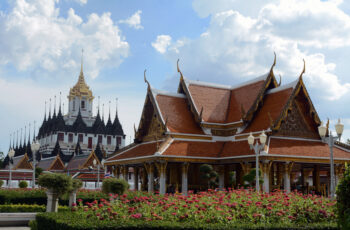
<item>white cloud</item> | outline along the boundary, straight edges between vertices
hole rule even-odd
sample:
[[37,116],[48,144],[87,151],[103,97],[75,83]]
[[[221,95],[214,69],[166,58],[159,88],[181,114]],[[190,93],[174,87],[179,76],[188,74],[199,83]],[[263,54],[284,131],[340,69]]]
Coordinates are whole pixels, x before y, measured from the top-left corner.
[[133,28],[136,29],[143,29],[143,26],[141,24],[141,15],[142,11],[140,10],[139,10],[136,12],[130,17],[124,20],[120,20],[119,23],[127,24],[128,26]]
[[0,15],[0,61],[0,65],[13,65],[20,70],[25,71],[32,71],[39,74],[47,72],[55,72],[55,76],[64,76],[66,71],[70,72],[79,70],[81,51],[83,47],[85,51],[84,60],[84,69],[87,76],[94,78],[98,75],[100,70],[107,66],[118,66],[129,54],[129,44],[121,34],[121,32],[117,25],[112,21],[110,13],[105,13],[101,15],[93,14],[89,15],[86,22],[70,8],[66,18],[60,16],[55,0],[18,0],[13,3],[12,8],[9,13]]
[[86,2],[89,0],[73,0],[76,2],[80,4],[80,5],[84,5],[88,3]]
[[156,41],[152,43],[152,45],[158,52],[163,54],[164,53],[168,50],[167,49],[171,43],[171,36],[167,35],[158,35]]
[[298,77],[302,69],[302,59],[306,59],[306,73],[303,78],[307,83],[308,88],[320,93],[321,97],[331,100],[339,99],[350,90],[350,82],[341,82],[335,72],[337,64],[327,61],[325,53],[329,50],[337,50],[341,51],[341,47],[350,46],[350,30],[345,28],[350,28],[350,17],[338,8],[339,1],[331,2],[316,0],[294,0],[270,1],[267,5],[259,0],[254,14],[245,8],[248,4],[244,1],[233,0],[221,1],[195,1],[193,3],[195,9],[200,16],[206,16],[211,15],[210,23],[206,31],[197,39],[189,40],[180,39],[171,43],[169,39],[161,43],[161,38],[152,44],[159,52],[164,54],[174,62],[177,58],[181,59],[182,72],[188,77],[196,79],[200,76],[202,80],[214,81],[227,84],[234,84],[247,78],[260,75],[268,71],[273,61],[273,52],[277,52],[277,65],[275,70],[276,74],[282,74],[284,82],[292,81]]

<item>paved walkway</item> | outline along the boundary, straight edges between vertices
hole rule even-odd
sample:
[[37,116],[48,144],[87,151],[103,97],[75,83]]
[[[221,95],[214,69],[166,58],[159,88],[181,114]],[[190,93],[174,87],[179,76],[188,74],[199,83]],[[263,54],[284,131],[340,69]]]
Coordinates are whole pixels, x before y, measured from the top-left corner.
[[30,230],[30,228],[28,227],[0,227],[0,230]]
[[[27,226],[29,221],[35,219],[36,213],[0,213],[0,229],[12,229],[7,226],[19,226],[16,228],[11,228],[13,229],[23,229],[20,227],[25,226]],[[25,229],[29,229],[27,228],[22,228]]]

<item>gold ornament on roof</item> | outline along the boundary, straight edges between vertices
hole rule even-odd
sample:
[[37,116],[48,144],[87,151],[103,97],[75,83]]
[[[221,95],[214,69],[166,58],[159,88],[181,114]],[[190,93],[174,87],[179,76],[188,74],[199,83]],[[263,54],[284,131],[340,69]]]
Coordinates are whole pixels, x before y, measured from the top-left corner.
[[[71,100],[75,97],[80,97],[80,98],[84,97],[90,101],[94,99],[92,92],[87,84],[86,84],[83,72],[83,55],[82,56],[81,65],[81,69],[78,81],[74,86],[74,87],[70,89],[70,92],[68,97],[70,101]],[[83,49],[82,52],[83,53]]]

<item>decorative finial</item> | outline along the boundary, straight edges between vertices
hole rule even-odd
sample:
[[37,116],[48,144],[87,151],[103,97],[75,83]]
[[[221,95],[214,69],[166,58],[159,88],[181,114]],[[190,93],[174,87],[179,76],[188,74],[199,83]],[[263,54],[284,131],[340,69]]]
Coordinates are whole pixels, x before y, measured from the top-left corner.
[[274,61],[270,69],[270,72],[272,72],[274,67],[275,67],[276,63],[276,54],[274,51]]
[[61,110],[61,93],[60,91],[59,102],[59,110]]
[[100,96],[98,96],[98,112],[99,114],[100,104]]
[[51,117],[51,97],[49,100],[49,117]]
[[116,98],[116,117],[118,114],[118,98]]
[[177,61],[177,70],[180,74],[180,79],[183,80],[183,75],[179,67],[179,58]]
[[147,79],[146,76],[146,68],[144,71],[144,80],[146,84],[147,82],[148,88],[150,88],[150,84]]
[[104,102],[102,105],[102,121],[104,121]]
[[10,134],[10,140],[9,149],[11,149],[11,144],[12,134]]
[[109,101],[109,118],[107,119],[110,119],[110,113],[111,101]]
[[282,78],[280,74],[279,73],[280,80],[278,84],[278,88],[281,84]]
[[30,135],[31,124],[29,122],[28,136],[29,134],[28,141],[29,142],[30,142],[30,138],[31,140]]
[[54,116],[56,113],[56,94],[54,97]]
[[83,73],[83,55],[84,49],[82,49],[81,53],[82,51],[81,58],[81,73]]
[[33,142],[36,138],[35,135],[36,121],[34,121],[33,134]]
[[19,145],[18,144],[19,139],[18,136],[19,130],[17,130],[16,133],[17,133],[16,144],[16,149]]
[[303,69],[301,73],[299,78],[302,79],[302,77],[305,72],[305,60],[303,59],[304,64]]
[[45,101],[45,108],[44,117],[44,121],[46,119],[46,115],[47,105],[47,101]]

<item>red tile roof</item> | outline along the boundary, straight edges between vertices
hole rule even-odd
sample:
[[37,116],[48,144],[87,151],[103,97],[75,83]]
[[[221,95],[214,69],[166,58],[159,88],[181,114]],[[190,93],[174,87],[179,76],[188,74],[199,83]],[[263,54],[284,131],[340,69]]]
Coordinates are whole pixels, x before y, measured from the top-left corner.
[[78,155],[80,156],[75,156],[71,159],[66,168],[68,170],[80,169],[86,161],[88,159],[89,155]]
[[[325,157],[330,158],[330,150],[327,144],[325,144],[319,141],[310,141],[285,139],[281,139],[271,138],[269,148],[269,154],[286,155],[300,156],[313,157]],[[350,152],[341,149],[334,146],[334,158],[343,159],[350,159]]]
[[180,141],[175,141],[161,154],[164,156],[170,155],[175,156],[179,156],[179,157],[183,156],[200,157],[214,157],[214,158],[218,157],[218,153],[222,150],[223,142],[212,142]]
[[[107,161],[120,160],[125,159],[138,157],[145,156],[149,156],[154,154],[157,150],[157,143],[155,142],[150,142],[152,143],[148,143],[140,144],[136,145],[136,146],[126,150],[112,157],[107,159]],[[158,145],[159,145],[162,143],[160,142]]]
[[165,122],[167,119],[167,125],[168,129],[172,132],[179,133],[204,134],[202,130],[196,122],[195,123],[194,117],[190,110],[185,98],[175,97],[176,96],[162,95],[160,94],[156,96],[157,102],[163,118]]
[[244,133],[258,131],[265,130],[270,127],[271,123],[268,113],[270,113],[273,122],[275,122],[280,115],[283,110],[283,109],[291,95],[293,91],[293,88],[288,88],[284,90],[283,90],[273,93],[267,94],[264,99],[262,108],[260,108],[250,124],[249,125],[244,131]]
[[266,79],[260,78],[260,80],[240,87],[234,88],[233,89],[216,87],[208,85],[201,85],[193,83],[189,83],[188,89],[197,108],[198,112],[200,112],[203,106],[203,112],[202,116],[203,120],[207,122],[220,123],[228,123],[238,121],[242,118],[242,112],[241,108],[243,108],[246,113],[251,107],[257,98],[258,95],[262,88],[265,84]]

